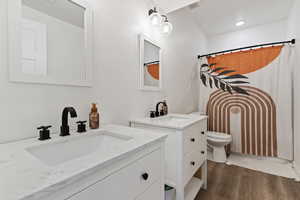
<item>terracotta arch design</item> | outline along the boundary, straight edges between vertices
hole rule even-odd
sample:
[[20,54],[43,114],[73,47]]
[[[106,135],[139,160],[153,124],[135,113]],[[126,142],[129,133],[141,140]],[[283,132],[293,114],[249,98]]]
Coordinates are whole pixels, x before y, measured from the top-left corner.
[[241,87],[248,91],[250,95],[248,96],[236,93],[232,95],[221,90],[218,90],[211,94],[207,107],[207,113],[209,117],[208,124],[208,130],[213,131],[222,132],[230,134],[230,121],[232,109],[238,108],[241,112],[241,138],[240,144],[241,146],[241,153],[246,154],[259,156],[278,157],[277,140],[276,109],[276,107],[272,97],[260,89],[248,86],[243,86]]
[[160,68],[159,64],[150,64],[152,65],[148,65],[147,68],[148,73],[152,76],[152,78],[156,79],[154,80],[159,80],[160,76],[159,71],[159,66]]

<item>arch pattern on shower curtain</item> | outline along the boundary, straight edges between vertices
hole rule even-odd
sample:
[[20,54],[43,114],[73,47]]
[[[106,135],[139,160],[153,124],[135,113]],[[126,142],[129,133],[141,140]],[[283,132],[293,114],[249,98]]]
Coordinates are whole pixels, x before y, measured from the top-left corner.
[[[236,93],[232,95],[221,90],[217,90],[211,94],[207,107],[207,115],[209,116],[208,125],[208,130],[232,134],[237,133],[234,137],[233,144],[228,148],[228,152],[232,151],[250,155],[260,156],[277,157],[277,138],[276,115],[276,107],[274,102],[270,95],[257,88],[244,86],[243,89],[247,90],[250,95],[248,96]],[[234,123],[239,123],[238,125],[232,123],[231,118],[235,118]],[[237,122],[237,118],[241,119]]]

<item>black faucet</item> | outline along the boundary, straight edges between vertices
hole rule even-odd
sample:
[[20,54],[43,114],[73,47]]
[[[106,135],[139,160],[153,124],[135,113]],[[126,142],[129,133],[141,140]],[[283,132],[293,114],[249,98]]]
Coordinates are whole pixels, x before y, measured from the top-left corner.
[[158,117],[161,115],[165,115],[159,111],[159,108],[160,104],[164,104],[162,105],[166,104],[163,102],[158,102],[156,106],[156,109],[155,116]]
[[68,123],[68,114],[69,112],[72,118],[78,117],[77,116],[76,110],[72,107],[67,107],[65,108],[64,109],[62,115],[62,124],[61,129],[60,136],[66,136],[70,135],[70,133]]

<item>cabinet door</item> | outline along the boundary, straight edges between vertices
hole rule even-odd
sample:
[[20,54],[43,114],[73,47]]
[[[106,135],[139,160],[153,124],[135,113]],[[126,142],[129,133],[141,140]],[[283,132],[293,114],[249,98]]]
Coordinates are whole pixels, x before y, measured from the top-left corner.
[[149,189],[136,199],[137,200],[164,200],[164,194],[162,190],[162,188],[159,180],[158,182],[152,185]]

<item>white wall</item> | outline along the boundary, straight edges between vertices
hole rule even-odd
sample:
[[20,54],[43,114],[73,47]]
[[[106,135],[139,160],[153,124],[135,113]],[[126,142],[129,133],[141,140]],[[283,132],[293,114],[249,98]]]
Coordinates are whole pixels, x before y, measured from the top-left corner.
[[[198,53],[204,53],[205,43],[205,38],[200,30],[186,14],[184,10],[179,11],[170,15],[170,19],[174,26],[174,32],[170,38],[162,39],[149,25],[147,18],[147,10],[151,7],[143,0],[129,0],[125,2],[120,0],[89,0],[94,7],[94,25],[94,38],[95,62],[94,71],[94,88],[84,88],[26,84],[17,84],[8,82],[7,39],[7,0],[0,0],[0,101],[0,123],[1,127],[0,136],[0,142],[36,136],[38,132],[34,129],[39,125],[54,125],[53,130],[57,132],[60,122],[62,108],[68,105],[75,106],[78,111],[79,119],[87,119],[91,101],[97,101],[100,105],[101,121],[122,124],[128,124],[128,119],[137,117],[144,116],[148,110],[153,108],[155,103],[168,94],[170,110],[176,112],[188,112],[197,109],[198,89],[195,72]],[[165,64],[163,71],[165,91],[159,93],[138,91],[139,69],[139,51],[138,34],[142,32],[161,42],[165,50],[163,58]]]
[[170,19],[174,26],[174,33],[168,38],[167,45],[165,52],[168,59],[165,60],[166,68],[165,78],[166,80],[165,85],[172,112],[183,113],[188,113],[198,110],[199,94],[199,87],[200,85],[198,71],[198,60],[197,55],[202,54],[207,52],[207,43],[206,36],[201,32],[199,30],[192,19],[193,17],[189,11],[184,10],[180,10],[170,15]]
[[300,173],[300,70],[299,66],[300,62],[300,42],[299,44],[300,38],[300,29],[299,25],[300,13],[300,2],[299,0],[295,0],[295,4],[294,5],[289,19],[288,30],[288,37],[291,38],[296,38],[296,43],[295,52],[296,54],[295,58],[294,75],[294,156],[295,164],[297,168],[299,173]]
[[208,37],[209,52],[214,52],[231,49],[237,48],[264,43],[268,43],[286,40],[287,28],[287,20],[283,20],[277,22],[261,25],[234,32],[218,35],[212,37]]

